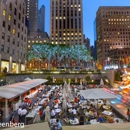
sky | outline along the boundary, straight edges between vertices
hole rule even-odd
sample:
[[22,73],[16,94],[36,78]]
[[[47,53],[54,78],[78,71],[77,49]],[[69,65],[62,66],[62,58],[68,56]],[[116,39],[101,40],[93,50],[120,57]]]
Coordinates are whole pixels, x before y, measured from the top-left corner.
[[[99,6],[130,6],[130,0],[82,0],[83,2],[83,32],[85,35],[87,39],[87,36],[90,40],[91,45],[94,45],[94,22],[96,15],[97,9],[98,11]],[[50,0],[39,0],[39,9],[43,4],[45,7],[45,30],[50,36]]]

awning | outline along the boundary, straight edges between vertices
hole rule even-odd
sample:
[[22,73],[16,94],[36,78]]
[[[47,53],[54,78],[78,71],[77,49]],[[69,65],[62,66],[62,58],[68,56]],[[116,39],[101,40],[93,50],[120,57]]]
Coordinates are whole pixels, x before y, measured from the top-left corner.
[[80,94],[86,99],[113,99],[117,98],[117,96],[107,92],[107,91],[100,89],[89,89],[85,90],[80,90]]
[[48,81],[49,80],[43,79],[32,79],[34,80],[24,81],[26,82],[21,82],[17,83],[4,86],[0,87],[0,97],[8,99],[10,99],[20,95],[21,94],[22,94],[27,91],[28,91],[33,88],[42,84]]

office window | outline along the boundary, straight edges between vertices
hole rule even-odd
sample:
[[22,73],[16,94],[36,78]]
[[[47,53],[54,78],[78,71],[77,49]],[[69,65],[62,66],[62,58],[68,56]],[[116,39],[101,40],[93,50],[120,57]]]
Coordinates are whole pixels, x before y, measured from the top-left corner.
[[8,15],[8,19],[9,21],[13,18],[12,17],[11,15]]
[[20,37],[20,33],[18,31],[18,39]]
[[9,24],[8,26],[8,31],[12,30],[11,29],[11,26]]
[[16,20],[14,18],[14,25],[16,25]]
[[10,42],[10,36],[8,36],[7,41]]
[[12,55],[14,55],[14,51],[15,52],[13,48],[12,53]]
[[12,3],[10,3],[10,7],[9,5],[10,10],[12,10]]
[[2,38],[4,41],[5,37],[5,33],[2,33]]
[[4,51],[4,45],[1,45],[1,51]]
[[20,30],[20,23],[18,23],[18,27]]
[[16,33],[16,30],[14,29],[13,28],[12,32],[15,36]]
[[6,10],[3,10],[3,15],[6,16]]
[[21,18],[21,14],[19,12],[19,21]]
[[7,53],[9,53],[9,47],[7,47]]
[[13,43],[14,46],[15,44],[15,40],[14,38],[12,43]]
[[3,21],[3,26],[5,29],[5,21]]
[[17,12],[17,9],[15,8],[14,13],[16,16]]

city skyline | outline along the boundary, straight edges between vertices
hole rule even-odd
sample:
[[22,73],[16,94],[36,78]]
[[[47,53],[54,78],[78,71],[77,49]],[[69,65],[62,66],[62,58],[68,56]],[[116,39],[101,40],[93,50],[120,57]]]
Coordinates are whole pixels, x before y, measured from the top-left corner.
[[[130,1],[128,0],[123,1],[113,0],[115,1],[111,0],[107,1],[107,2],[103,0],[100,0],[96,1],[92,0],[91,3],[86,0],[83,0],[83,33],[86,34],[84,35],[90,39],[91,46],[92,45],[94,45],[94,29],[93,24],[96,17],[96,13],[100,5],[101,6],[130,6]],[[50,0],[45,1],[41,0],[39,0],[39,9],[43,4],[45,7],[45,31],[47,31],[50,36]]]

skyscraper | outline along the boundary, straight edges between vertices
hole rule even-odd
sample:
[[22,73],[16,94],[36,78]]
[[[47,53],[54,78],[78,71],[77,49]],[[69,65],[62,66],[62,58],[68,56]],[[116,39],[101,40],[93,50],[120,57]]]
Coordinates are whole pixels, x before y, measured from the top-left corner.
[[45,6],[43,4],[42,6],[38,11],[38,30],[42,32],[45,32]]
[[102,61],[103,60],[108,57],[109,57],[109,51],[116,49],[130,48],[130,7],[116,7],[112,6],[114,7],[99,7],[99,8],[96,15],[96,24],[97,42],[97,56],[98,60]]
[[26,4],[24,0],[3,0],[5,1],[0,1],[0,30],[1,28],[0,35],[0,72],[4,70],[6,67],[7,71],[7,72],[11,73],[20,72],[20,71],[25,69],[24,67],[26,58],[27,50],[27,28],[25,25],[26,8]]
[[28,31],[31,32],[36,32],[38,29],[38,0],[26,0],[27,12],[28,27]]
[[70,45],[80,43],[78,44],[82,44],[83,42],[83,23],[82,4],[82,0],[51,0],[51,4],[50,21],[50,35],[52,43],[57,44],[68,44]]

